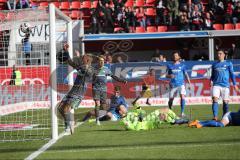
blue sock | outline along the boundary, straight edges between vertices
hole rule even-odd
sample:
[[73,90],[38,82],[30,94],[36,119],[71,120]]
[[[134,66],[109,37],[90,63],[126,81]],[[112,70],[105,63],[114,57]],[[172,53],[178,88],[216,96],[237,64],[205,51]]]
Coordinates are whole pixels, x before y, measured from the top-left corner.
[[184,113],[185,105],[185,99],[181,99],[181,113]]
[[201,121],[200,124],[204,127],[224,127],[223,123],[219,122],[220,121],[211,120],[209,121]]
[[218,102],[213,102],[212,107],[213,115],[214,117],[218,117]]
[[229,107],[228,103],[224,102],[223,103],[223,115],[228,112],[229,108]]

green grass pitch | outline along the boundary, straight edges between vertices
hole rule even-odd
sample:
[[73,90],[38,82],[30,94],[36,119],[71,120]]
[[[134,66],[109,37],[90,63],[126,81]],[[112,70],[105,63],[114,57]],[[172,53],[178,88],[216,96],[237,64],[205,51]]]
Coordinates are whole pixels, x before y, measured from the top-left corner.
[[[101,126],[98,126],[94,123],[85,123],[76,128],[73,136],[65,136],[46,151],[36,158],[39,159],[101,159],[99,160],[107,159],[111,160],[124,159],[193,159],[199,160],[206,159],[240,159],[240,126],[233,126],[222,128],[202,128],[198,129],[194,128],[188,128],[187,125],[163,125],[161,128],[149,131],[127,131],[117,122],[103,122]],[[4,142],[0,143],[0,159],[23,159],[46,143],[48,142],[38,140],[37,141],[17,142]],[[204,105],[200,106],[193,106],[186,108],[186,113],[193,119],[199,119],[203,120],[212,118],[211,107],[210,105]],[[240,105],[231,105],[229,110],[236,111],[239,109]],[[76,118],[80,116],[83,109],[79,109],[76,113],[77,117]],[[157,108],[155,107],[144,108],[149,112]],[[179,106],[175,106],[174,111],[179,114]]]

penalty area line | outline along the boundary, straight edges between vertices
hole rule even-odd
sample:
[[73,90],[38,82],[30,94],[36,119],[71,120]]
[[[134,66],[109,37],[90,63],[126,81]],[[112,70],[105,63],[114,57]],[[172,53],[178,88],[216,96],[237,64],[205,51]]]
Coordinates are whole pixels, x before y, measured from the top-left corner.
[[[63,132],[59,135],[58,139],[54,140],[53,139],[49,141],[49,142],[44,145],[39,149],[31,154],[27,157],[26,156],[25,160],[32,160],[34,159],[44,152],[54,144],[60,139],[66,135],[66,134],[67,133]],[[81,123],[77,123],[75,127],[75,128],[83,124],[83,122],[79,122]]]

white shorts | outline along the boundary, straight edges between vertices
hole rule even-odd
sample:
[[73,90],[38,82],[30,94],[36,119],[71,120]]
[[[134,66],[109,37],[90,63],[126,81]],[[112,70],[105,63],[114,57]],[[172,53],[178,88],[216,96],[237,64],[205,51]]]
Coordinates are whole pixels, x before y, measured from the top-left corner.
[[226,112],[222,118],[223,121],[224,119],[227,123],[227,125],[230,121],[229,116],[231,112],[227,112],[227,114]]
[[221,96],[223,100],[229,100],[229,96],[230,92],[228,87],[214,86],[213,85],[212,92],[212,96],[215,97],[220,98],[220,96]]
[[186,90],[184,85],[182,85],[177,87],[171,88],[170,89],[169,97],[172,98],[176,97],[178,93],[184,95],[186,95]]
[[115,115],[117,114],[112,114],[111,121],[118,121],[120,119],[119,116]]

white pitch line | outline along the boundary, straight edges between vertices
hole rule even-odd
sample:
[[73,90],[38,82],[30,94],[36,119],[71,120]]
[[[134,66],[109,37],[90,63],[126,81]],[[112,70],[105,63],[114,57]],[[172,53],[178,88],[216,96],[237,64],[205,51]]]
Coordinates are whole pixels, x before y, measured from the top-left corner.
[[123,150],[127,150],[132,149],[130,150],[141,149],[150,149],[167,148],[171,148],[188,147],[197,147],[214,146],[218,145],[225,146],[236,145],[240,145],[240,142],[233,142],[235,143],[230,142],[228,143],[216,143],[198,144],[178,144],[172,145],[174,144],[167,145],[163,144],[165,145],[151,146],[152,145],[135,146],[126,146],[116,147],[112,147],[100,148],[94,147],[96,148],[82,149],[76,149],[72,150],[66,149],[68,150],[62,150],[62,149],[58,151],[56,150],[52,151],[48,151],[45,153],[54,153],[58,152],[65,153],[69,152],[72,153],[77,152],[81,152],[102,151],[106,151]]
[[[26,159],[25,157],[25,160],[32,160],[34,159],[42,153],[44,152],[54,144],[58,141],[57,140],[61,139],[62,137],[66,135],[65,132],[63,132],[59,135],[58,139],[54,140],[50,140],[49,142],[44,145],[38,150],[29,155]],[[84,123],[82,122],[78,123],[77,124],[75,127],[75,128],[81,125],[82,124]]]

